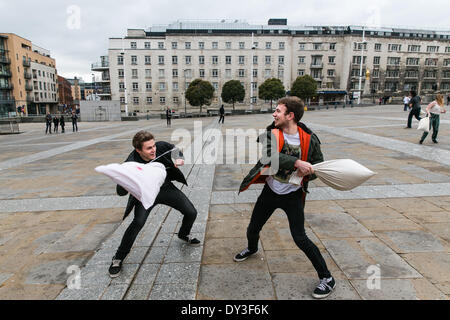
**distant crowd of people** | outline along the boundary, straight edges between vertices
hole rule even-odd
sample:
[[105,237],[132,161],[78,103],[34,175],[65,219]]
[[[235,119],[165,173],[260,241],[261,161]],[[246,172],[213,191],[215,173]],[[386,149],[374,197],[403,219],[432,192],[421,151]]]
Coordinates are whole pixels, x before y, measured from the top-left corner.
[[[53,131],[54,133],[58,133],[59,127],[60,125],[61,129],[61,133],[65,133],[65,121],[64,114],[59,113],[53,116],[48,112],[47,113],[45,119],[46,125],[46,129],[45,133],[48,134],[52,134],[52,123],[53,125]],[[78,126],[77,124],[78,120],[78,116],[74,110],[70,116],[72,122],[72,126],[73,132],[78,132]]]

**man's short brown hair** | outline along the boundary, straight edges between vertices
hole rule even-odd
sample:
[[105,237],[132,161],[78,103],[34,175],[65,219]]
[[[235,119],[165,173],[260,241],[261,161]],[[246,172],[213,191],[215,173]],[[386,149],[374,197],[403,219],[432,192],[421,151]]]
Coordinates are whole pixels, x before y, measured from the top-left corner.
[[288,114],[291,112],[295,113],[294,114],[294,119],[297,124],[300,121],[303,116],[304,112],[304,104],[303,100],[295,96],[290,96],[292,97],[286,97],[279,100],[278,103],[286,106],[286,114]]
[[135,149],[142,150],[142,146],[144,142],[152,140],[154,140],[154,136],[149,132],[144,130],[140,130],[142,131],[137,132],[133,138],[132,142],[133,146]]

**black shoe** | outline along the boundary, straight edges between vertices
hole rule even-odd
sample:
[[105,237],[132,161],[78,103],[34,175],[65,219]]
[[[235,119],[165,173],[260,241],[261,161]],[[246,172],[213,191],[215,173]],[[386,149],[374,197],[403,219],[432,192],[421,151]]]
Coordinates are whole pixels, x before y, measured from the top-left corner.
[[239,262],[241,262],[245,260],[252,255],[258,251],[251,252],[247,247],[246,249],[245,249],[234,257],[234,261]]
[[109,274],[111,278],[115,278],[119,276],[121,271],[122,265],[123,260],[115,259],[115,257],[114,256],[111,264],[109,268]]
[[432,140],[432,142],[437,144],[439,142],[436,140]]
[[195,246],[200,244],[200,240],[196,239],[197,238],[192,238],[189,236],[178,236],[179,240],[180,238],[181,240],[186,242],[190,245]]
[[329,277],[331,278],[324,278],[320,280],[320,284],[317,286],[312,295],[314,298],[318,299],[322,299],[328,297],[336,287],[336,283],[333,277]]
[[419,144],[423,144],[423,140],[421,140],[420,139]]

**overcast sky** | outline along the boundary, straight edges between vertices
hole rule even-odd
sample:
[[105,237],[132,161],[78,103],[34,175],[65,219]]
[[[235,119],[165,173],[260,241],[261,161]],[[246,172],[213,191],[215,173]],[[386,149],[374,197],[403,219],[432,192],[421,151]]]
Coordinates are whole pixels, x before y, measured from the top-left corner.
[[120,1],[78,0],[44,0],[40,1],[8,0],[0,0],[0,32],[14,33],[31,41],[35,44],[51,51],[51,56],[56,59],[58,74],[67,77],[81,76],[88,83],[92,80],[90,67],[91,63],[99,61],[101,55],[107,55],[108,38],[125,36],[127,28],[147,28],[155,24],[168,24],[180,19],[236,19],[245,20],[252,24],[267,24],[268,18],[288,18],[288,25],[364,25],[401,26],[450,30],[450,6],[448,0],[399,0],[395,1],[383,0],[215,0],[124,0]]

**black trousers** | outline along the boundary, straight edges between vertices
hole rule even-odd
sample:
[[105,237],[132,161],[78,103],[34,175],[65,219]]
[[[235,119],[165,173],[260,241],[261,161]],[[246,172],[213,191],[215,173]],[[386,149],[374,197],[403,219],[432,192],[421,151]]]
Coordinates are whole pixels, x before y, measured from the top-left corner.
[[115,255],[116,259],[123,260],[128,255],[135,240],[140,231],[145,224],[149,214],[154,207],[159,204],[163,204],[180,211],[183,215],[182,223],[177,236],[182,237],[189,235],[193,225],[197,216],[197,212],[194,206],[184,193],[180,190],[172,183],[168,181],[168,183],[163,184],[153,206],[146,210],[145,209],[140,201],[137,201],[134,211],[134,218],[133,220],[125,232],[120,245]]
[[52,131],[51,127],[52,127],[51,123],[48,123],[47,121],[46,126],[46,135],[48,131],[51,135]]
[[78,131],[78,129],[77,122],[72,122],[73,130],[73,132]]
[[420,108],[412,108],[408,116],[408,120],[407,125],[408,128],[411,128],[412,120],[413,116],[418,120],[420,121],[421,120],[420,113]]
[[218,123],[222,122],[223,124],[224,122],[224,115],[220,115],[220,117]]
[[265,224],[276,209],[280,208],[286,212],[292,237],[297,246],[304,252],[311,262],[318,274],[319,278],[327,278],[331,277],[325,261],[316,245],[306,236],[304,225],[304,206],[302,196],[302,189],[285,195],[279,195],[272,191],[266,183],[255,205],[247,231],[248,247],[251,252],[257,251],[258,247],[259,234]]

